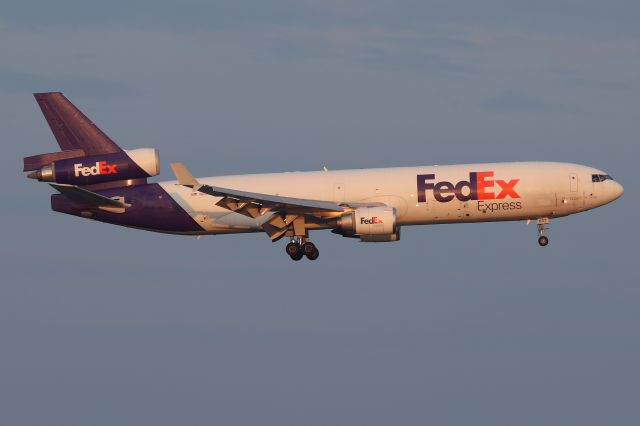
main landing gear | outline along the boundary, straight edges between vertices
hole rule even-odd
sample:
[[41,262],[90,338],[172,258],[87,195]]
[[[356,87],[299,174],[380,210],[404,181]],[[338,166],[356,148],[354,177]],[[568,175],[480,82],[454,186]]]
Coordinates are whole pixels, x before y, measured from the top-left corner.
[[538,240],[538,244],[543,247],[547,246],[549,243],[549,239],[545,234],[545,229],[549,229],[544,226],[549,224],[549,218],[539,218],[537,221],[538,234],[539,236]]
[[302,237],[294,237],[291,241],[285,248],[286,253],[290,256],[292,260],[297,261],[301,260],[305,256],[310,260],[316,260],[319,256],[319,251],[315,245],[311,242],[306,240]]

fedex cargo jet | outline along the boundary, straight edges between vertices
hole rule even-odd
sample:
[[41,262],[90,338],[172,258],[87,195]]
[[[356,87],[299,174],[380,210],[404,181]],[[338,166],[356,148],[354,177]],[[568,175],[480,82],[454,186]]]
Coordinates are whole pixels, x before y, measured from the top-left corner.
[[398,242],[402,226],[453,223],[534,220],[537,224],[539,246],[545,246],[550,242],[545,232],[551,219],[586,211],[609,203],[623,195],[623,187],[604,171],[577,164],[553,162],[523,162],[409,167],[258,174],[196,178],[180,163],[171,164],[176,180],[149,184],[148,178],[160,174],[158,151],[151,148],[123,150],[60,93],[37,93],[35,97],[61,149],[57,152],[24,158],[24,170],[30,178],[47,182],[60,193],[51,196],[52,210],[112,224],[158,232],[187,235],[196,235],[262,232],[272,241],[287,239],[286,253],[294,260],[319,258],[319,250],[309,239],[310,231],[328,229],[340,236],[359,239],[364,242]]

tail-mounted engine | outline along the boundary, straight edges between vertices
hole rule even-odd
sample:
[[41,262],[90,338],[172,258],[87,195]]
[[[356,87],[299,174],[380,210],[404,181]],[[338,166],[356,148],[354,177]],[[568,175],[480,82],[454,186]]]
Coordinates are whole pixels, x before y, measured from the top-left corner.
[[337,227],[333,232],[340,234],[346,237],[360,238],[363,242],[385,242],[398,241],[400,238],[400,228],[396,222],[396,212],[394,208],[388,207],[366,207],[359,208],[338,218]]
[[133,179],[141,179],[158,175],[160,171],[159,153],[157,149],[148,148],[131,150],[123,150],[119,152],[107,154],[60,159],[50,163],[29,174],[28,177],[42,181],[82,186],[114,181]]

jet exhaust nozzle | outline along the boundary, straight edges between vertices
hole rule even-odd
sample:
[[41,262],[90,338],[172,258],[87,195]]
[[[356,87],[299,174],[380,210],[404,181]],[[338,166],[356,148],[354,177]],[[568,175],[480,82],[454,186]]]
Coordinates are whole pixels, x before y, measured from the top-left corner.
[[27,178],[36,180],[41,181],[53,182],[55,178],[54,179],[54,174],[52,165],[48,165],[43,167],[39,170],[34,171],[28,174]]

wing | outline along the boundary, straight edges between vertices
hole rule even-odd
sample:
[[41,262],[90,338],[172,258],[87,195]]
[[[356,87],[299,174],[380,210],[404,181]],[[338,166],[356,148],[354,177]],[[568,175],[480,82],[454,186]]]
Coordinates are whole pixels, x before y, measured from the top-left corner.
[[74,185],[60,184],[49,184],[58,191],[65,197],[74,203],[89,207],[90,208],[96,208],[114,213],[123,213],[127,207],[131,206],[125,203],[121,200],[107,197],[101,195]]
[[288,197],[243,191],[200,184],[190,172],[180,163],[172,163],[171,166],[180,184],[196,191],[220,198],[216,205],[252,218],[257,218],[269,212],[274,213],[262,226],[273,241],[283,236],[290,224],[297,229],[296,233],[301,232],[306,233],[304,220],[305,216],[337,216],[348,210],[350,206],[342,206],[332,202],[317,200]]
[[266,211],[275,211],[290,214],[310,214],[316,212],[344,212],[346,208],[333,202],[280,196],[249,192],[200,184],[186,168],[180,163],[172,163],[171,166],[180,184],[209,195],[222,198],[215,204],[233,211],[254,218],[262,215]]
[[[335,203],[317,200],[313,200],[269,195],[265,194],[246,192],[223,188],[213,187],[206,185],[202,185],[198,191],[214,196],[223,198],[217,204],[230,210],[236,211],[240,204],[259,206],[263,209],[285,213],[296,213],[300,214],[318,212],[342,212],[346,209]],[[247,216],[256,217],[252,212],[247,212]],[[237,212],[245,214],[245,209],[241,209]]]

